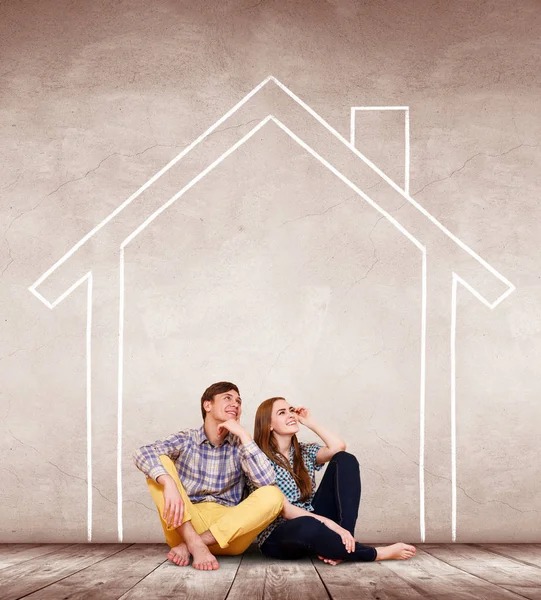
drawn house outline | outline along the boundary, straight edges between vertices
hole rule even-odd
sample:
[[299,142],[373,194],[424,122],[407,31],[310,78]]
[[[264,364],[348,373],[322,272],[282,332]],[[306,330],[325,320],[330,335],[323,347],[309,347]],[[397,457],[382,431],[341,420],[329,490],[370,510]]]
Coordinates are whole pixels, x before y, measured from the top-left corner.
[[[421,541],[425,541],[425,423],[427,364],[427,328],[430,273],[438,273],[437,264],[427,260],[427,247],[400,222],[406,221],[418,236],[427,227],[434,226],[441,237],[450,240],[467,255],[469,276],[465,278],[455,271],[443,275],[442,280],[449,280],[450,332],[448,343],[450,347],[450,373],[451,463],[451,518],[452,540],[456,540],[456,398],[455,389],[456,367],[456,311],[458,282],[486,306],[493,309],[516,289],[509,281],[453,234],[354,146],[354,120],[352,116],[351,142],[346,139],[309,106],[272,75],[265,79],[89,232],[29,287],[30,291],[49,308],[53,309],[83,283],[87,281],[86,364],[87,453],[88,539],[92,540],[93,502],[92,490],[95,486],[93,476],[92,382],[95,375],[92,367],[93,295],[96,290],[93,262],[83,262],[82,275],[68,286],[59,274],[71,263],[70,259],[101,230],[123,211],[142,206],[136,200],[144,196],[144,192],[191,152],[210,147],[207,143],[211,134],[229,130],[229,136],[238,128],[238,139],[224,150],[214,138],[210,154],[219,155],[193,177],[187,177],[187,183],[167,201],[153,210],[145,206],[144,212],[151,213],[124,238],[119,248],[118,295],[117,379],[115,383],[117,404],[116,501],[117,541],[123,541],[122,442],[124,339],[124,255],[126,246],[160,214],[268,123],[272,122],[374,208],[420,250],[422,257],[421,355],[419,413],[419,524]],[[362,179],[368,173],[375,174],[387,193],[398,194],[405,202],[400,221],[391,215],[392,206],[386,201],[372,199],[379,190],[371,191],[370,196],[362,190]],[[254,120],[238,124],[233,120],[242,115],[249,107],[264,114],[246,134],[241,132]],[[355,164],[339,170],[333,166],[332,159],[339,156]],[[321,149],[322,143],[312,134],[315,129],[330,148]],[[103,526],[99,536],[105,541],[112,541]],[[303,129],[303,138],[294,133],[294,129]],[[58,289],[64,290],[59,296]]]

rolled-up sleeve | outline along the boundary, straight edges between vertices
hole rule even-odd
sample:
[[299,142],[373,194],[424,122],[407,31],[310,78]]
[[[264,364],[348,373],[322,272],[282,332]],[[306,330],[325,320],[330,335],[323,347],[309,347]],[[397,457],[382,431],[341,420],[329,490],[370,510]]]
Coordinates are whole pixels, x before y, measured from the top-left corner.
[[159,476],[167,473],[160,460],[160,455],[167,455],[173,462],[177,460],[182,453],[186,432],[181,431],[168,437],[163,440],[159,440],[151,444],[143,446],[136,450],[133,455],[133,459],[136,466],[140,470],[148,477],[156,481]]
[[275,471],[270,460],[261,450],[253,440],[248,443],[239,447],[241,467],[252,486],[256,488],[268,485],[275,484]]
[[317,464],[316,460],[318,451],[324,446],[316,443],[308,443],[300,442],[301,451],[304,455],[305,465],[306,463],[307,468],[313,467],[316,472],[320,470],[326,465],[322,464]]

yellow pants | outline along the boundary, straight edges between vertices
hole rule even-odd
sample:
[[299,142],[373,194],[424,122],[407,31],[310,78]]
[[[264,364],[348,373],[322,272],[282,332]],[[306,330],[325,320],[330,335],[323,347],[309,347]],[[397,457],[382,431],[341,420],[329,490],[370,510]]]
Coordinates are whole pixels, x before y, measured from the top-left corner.
[[[225,506],[212,502],[192,503],[180,481],[174,464],[168,456],[161,455],[160,459],[164,467],[175,481],[184,503],[184,514],[182,523],[190,521],[198,535],[209,530],[218,543],[208,548],[214,555],[236,555],[244,552],[260,532],[264,530],[281,512],[284,498],[280,490],[274,486],[265,486],[256,490],[237,506]],[[147,478],[148,487],[158,510],[166,541],[170,548],[179,545],[183,540],[178,530],[166,523],[163,518],[164,504],[163,487],[150,478]]]

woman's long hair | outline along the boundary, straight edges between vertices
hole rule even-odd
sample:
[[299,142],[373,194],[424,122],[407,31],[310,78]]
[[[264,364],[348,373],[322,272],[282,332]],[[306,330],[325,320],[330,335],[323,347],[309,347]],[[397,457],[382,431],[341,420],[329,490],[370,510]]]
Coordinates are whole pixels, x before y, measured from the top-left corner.
[[312,482],[303,461],[299,444],[296,435],[293,435],[292,441],[294,452],[293,468],[280,452],[270,428],[273,405],[278,400],[286,400],[281,397],[273,397],[262,402],[256,412],[254,428],[254,439],[256,443],[269,459],[285,469],[292,475],[300,491],[300,500],[304,502],[311,496],[312,490]]

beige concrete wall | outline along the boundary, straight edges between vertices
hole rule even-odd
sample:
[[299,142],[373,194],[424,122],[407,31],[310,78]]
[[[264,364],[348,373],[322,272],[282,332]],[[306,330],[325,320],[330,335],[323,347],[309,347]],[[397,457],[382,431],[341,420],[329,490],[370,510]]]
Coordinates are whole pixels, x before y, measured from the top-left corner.
[[[362,464],[363,495],[357,533],[362,541],[451,541],[455,526],[457,541],[540,541],[539,403],[540,299],[539,263],[541,135],[539,49],[540,12],[536,2],[356,2],[178,2],[159,0],[152,2],[10,2],[0,5],[1,110],[0,385],[0,541],[85,541],[116,541],[161,541],[161,530],[141,475],[133,466],[130,453],[137,446],[200,422],[199,398],[206,385],[224,378],[238,383],[245,403],[244,424],[251,429],[257,403],[276,393],[311,407],[315,415],[343,436]],[[348,147],[351,106],[409,106],[411,153],[408,190],[429,215],[424,215]],[[357,111],[355,145],[401,188],[406,187],[405,111]],[[70,249],[268,76],[273,75],[334,129],[330,130],[271,81],[71,255]],[[293,137],[273,121],[263,125],[120,249],[124,241],[154,212],[271,114],[290,129]],[[88,440],[92,440],[92,517],[89,522]],[[457,273],[486,303],[459,283],[453,303],[453,273]],[[93,275],[62,300],[62,295],[90,271]],[[55,264],[56,268],[34,288],[46,303],[28,289]],[[449,230],[454,240],[435,225],[434,218]]]

